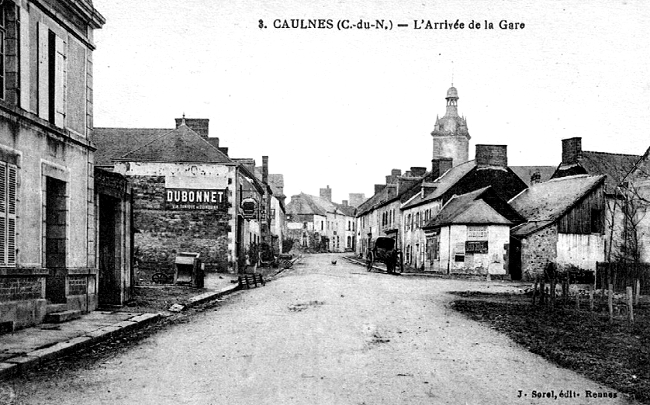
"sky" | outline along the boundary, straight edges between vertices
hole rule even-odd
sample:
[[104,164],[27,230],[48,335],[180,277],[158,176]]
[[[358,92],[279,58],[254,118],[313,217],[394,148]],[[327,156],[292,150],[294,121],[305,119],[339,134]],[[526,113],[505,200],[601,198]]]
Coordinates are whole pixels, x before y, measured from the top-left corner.
[[[93,0],[94,6],[108,21],[95,35],[94,68],[94,123],[96,127],[173,128],[175,118],[209,118],[210,136],[217,136],[231,157],[253,157],[259,166],[264,155],[269,156],[269,171],[284,174],[286,196],[303,193],[318,195],[320,188],[331,187],[334,202],[348,199],[349,192],[372,196],[375,184],[382,184],[393,167],[405,171],[414,166],[431,166],[433,129],[436,117],[445,115],[445,93],[452,83],[459,92],[458,111],[466,118],[471,138],[469,156],[473,159],[476,144],[506,144],[509,165],[558,165],[561,159],[561,139],[580,136],[584,150],[642,155],[650,145],[650,3],[642,1],[392,1],[218,0]],[[332,29],[274,28],[289,20],[331,19]],[[382,20],[393,29],[336,29],[342,19],[349,25]],[[463,29],[425,29],[427,22],[464,23]],[[501,20],[525,25],[516,29],[499,29]],[[469,29],[470,22],[480,22],[481,29]],[[485,22],[492,23],[494,29],[485,29]]]

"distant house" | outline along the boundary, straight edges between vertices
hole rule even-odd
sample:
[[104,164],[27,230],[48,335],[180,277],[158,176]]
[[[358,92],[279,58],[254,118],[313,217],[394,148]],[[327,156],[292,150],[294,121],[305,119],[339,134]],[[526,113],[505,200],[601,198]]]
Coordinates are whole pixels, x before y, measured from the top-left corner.
[[560,267],[575,266],[587,270],[595,270],[597,261],[604,261],[605,203],[604,190],[605,176],[576,175],[551,180],[533,185],[508,202],[527,221],[511,229],[510,264],[512,276],[521,274],[524,279],[531,279],[543,272],[548,263],[554,262]]
[[414,195],[420,192],[419,184],[430,176],[425,167],[413,167],[403,174],[400,169],[393,169],[390,175],[386,175],[386,184],[375,184],[375,194],[357,208],[356,215],[357,232],[356,236],[358,241],[355,252],[360,255],[365,255],[367,250],[371,245],[371,240],[379,236],[389,236],[395,238],[399,249],[403,249],[402,238],[399,234],[404,219],[400,209],[401,205]]
[[326,189],[321,189],[321,197],[319,197],[303,193],[291,197],[291,201],[287,205],[287,229],[288,237],[304,248],[316,251],[344,252],[353,248],[354,242],[352,236],[354,232],[354,208],[346,205],[330,202],[331,194],[323,193]]
[[514,210],[489,186],[460,196],[455,195],[445,204],[437,215],[423,227],[427,237],[428,255],[426,262],[426,270],[448,274],[480,274],[503,275],[509,274],[507,257],[511,226],[523,221],[522,217]]

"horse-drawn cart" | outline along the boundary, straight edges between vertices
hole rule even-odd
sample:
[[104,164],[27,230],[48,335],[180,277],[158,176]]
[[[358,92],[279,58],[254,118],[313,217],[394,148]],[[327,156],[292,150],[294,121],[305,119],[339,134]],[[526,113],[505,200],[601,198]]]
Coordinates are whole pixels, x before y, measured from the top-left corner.
[[391,237],[387,237],[377,237],[373,243],[371,243],[372,248],[367,251],[366,256],[366,266],[368,271],[371,270],[375,262],[383,262],[386,266],[388,273],[393,274],[401,273],[403,270],[403,256],[402,251],[397,249],[395,239]]

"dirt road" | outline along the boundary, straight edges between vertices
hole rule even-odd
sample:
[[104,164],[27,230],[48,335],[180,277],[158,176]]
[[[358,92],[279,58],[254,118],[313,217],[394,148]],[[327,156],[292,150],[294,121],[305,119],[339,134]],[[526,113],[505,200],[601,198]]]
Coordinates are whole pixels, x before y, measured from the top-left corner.
[[[557,367],[517,346],[504,336],[486,327],[468,320],[448,307],[451,297],[444,291],[499,288],[497,283],[391,276],[366,270],[339,258],[336,265],[331,264],[332,255],[313,255],[268,286],[234,294],[221,307],[195,316],[189,323],[174,326],[146,340],[139,345],[88,370],[64,371],[44,381],[17,380],[12,388],[20,404],[54,403],[59,404],[101,403],[112,404],[385,404],[538,404],[542,403],[609,404],[625,403],[620,394],[569,371]],[[617,395],[615,399],[587,399],[587,391]],[[574,396],[562,399],[560,393]],[[540,397],[549,393],[557,398]]]

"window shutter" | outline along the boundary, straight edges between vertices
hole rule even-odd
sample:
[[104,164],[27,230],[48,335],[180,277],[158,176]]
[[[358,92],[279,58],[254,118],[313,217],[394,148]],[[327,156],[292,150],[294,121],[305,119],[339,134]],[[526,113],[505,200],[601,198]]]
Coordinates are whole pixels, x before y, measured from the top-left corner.
[[6,191],[7,179],[7,167],[5,163],[0,163],[0,265],[6,265],[7,263],[6,253],[7,231],[6,227],[7,211]]
[[7,264],[12,265],[16,264],[16,199],[17,171],[16,167],[11,166],[7,166],[7,192]]
[[38,24],[38,116],[46,120],[49,120],[49,60],[48,55],[49,29],[44,23],[40,22]]
[[55,93],[54,99],[55,105],[55,125],[62,128],[64,125],[65,111],[65,98],[66,90],[65,92],[66,85],[65,81],[66,75],[65,52],[65,43],[63,39],[56,35],[55,40],[56,53],[55,51],[55,87],[54,85]]
[[30,53],[29,49],[30,43],[30,25],[29,12],[23,7],[19,7],[20,29],[19,41],[20,51],[20,89],[21,93],[20,100],[20,105],[24,110],[31,111],[30,102],[30,77],[31,69],[29,64],[30,60]]

